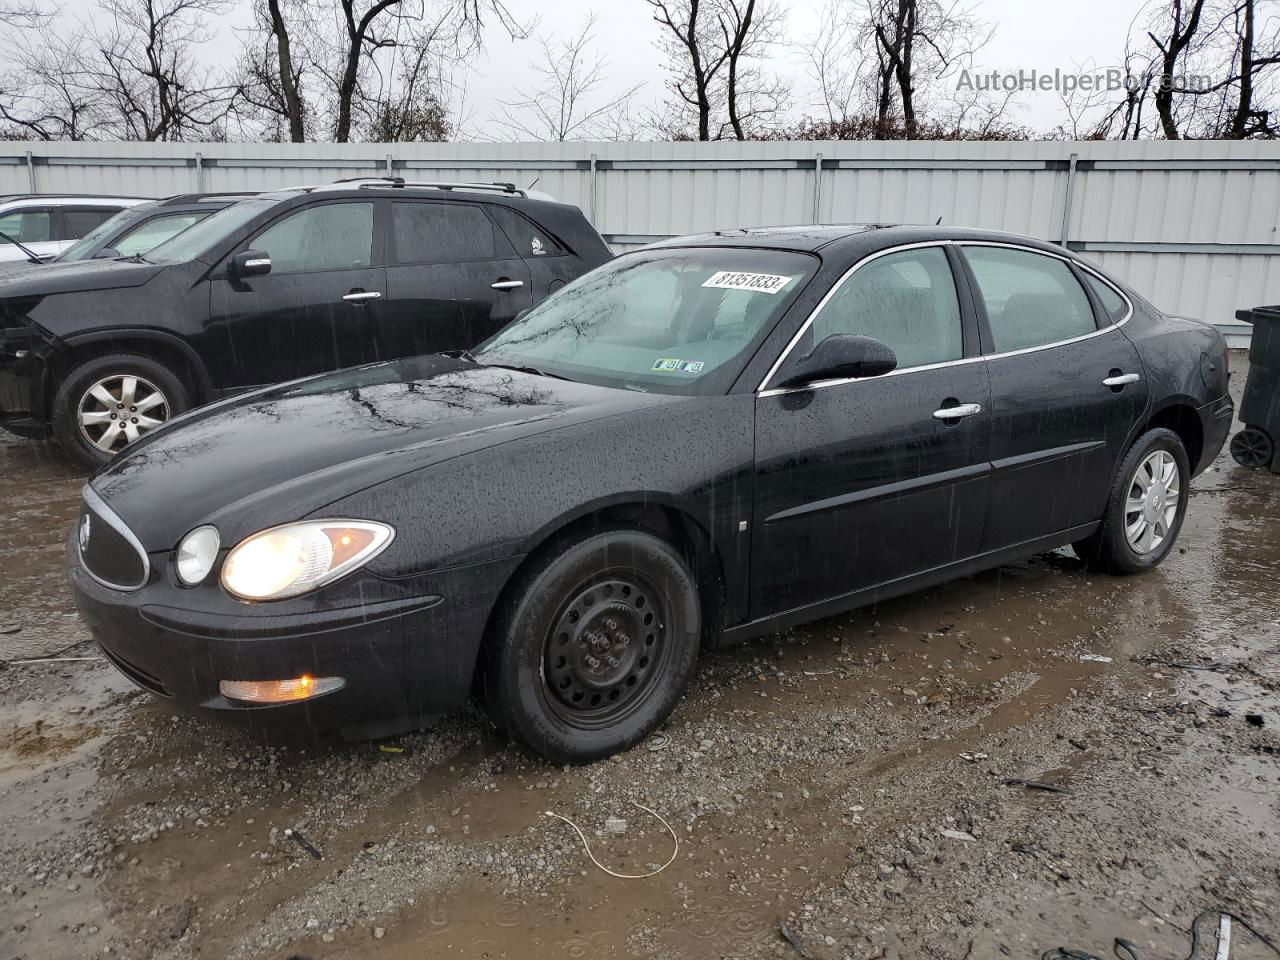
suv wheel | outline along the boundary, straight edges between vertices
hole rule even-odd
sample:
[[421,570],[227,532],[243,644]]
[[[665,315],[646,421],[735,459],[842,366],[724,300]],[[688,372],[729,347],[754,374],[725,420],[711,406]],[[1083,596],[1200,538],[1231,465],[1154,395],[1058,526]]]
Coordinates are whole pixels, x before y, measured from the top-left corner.
[[90,467],[99,466],[132,442],[189,407],[188,391],[178,376],[158,361],[140,355],[114,354],[88,360],[74,367],[62,381],[54,401],[54,434],[59,444],[68,455]]

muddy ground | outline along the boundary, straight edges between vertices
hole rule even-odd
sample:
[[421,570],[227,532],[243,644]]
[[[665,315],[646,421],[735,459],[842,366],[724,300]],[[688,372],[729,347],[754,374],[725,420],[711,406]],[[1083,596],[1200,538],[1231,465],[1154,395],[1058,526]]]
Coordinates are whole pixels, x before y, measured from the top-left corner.
[[[577,768],[553,767],[497,739],[476,710],[447,720],[433,731],[377,744],[308,743],[267,748],[241,733],[176,714],[96,659],[18,665],[15,658],[97,655],[73,612],[59,557],[83,476],[48,449],[0,435],[0,911],[0,958],[429,958],[1037,958],[1061,946],[1111,958],[1115,938],[1128,939],[1140,960],[1188,957],[1194,920],[1205,910],[1196,958],[1217,956],[1218,911],[1227,910],[1280,944],[1280,476],[1245,472],[1224,455],[1195,485],[1179,548],[1155,574],[1124,580],[1090,575],[1067,549],[705,658],[694,685],[663,732],[615,761]],[[582,827],[599,862],[617,873],[644,874],[666,863],[675,845],[663,824],[638,804],[660,813],[680,839],[674,862],[651,879],[615,879],[594,866],[564,815]],[[1230,959],[1279,956],[1235,920]],[[621,834],[604,830],[608,817],[627,821]],[[1020,778],[1058,789],[1005,784]]]

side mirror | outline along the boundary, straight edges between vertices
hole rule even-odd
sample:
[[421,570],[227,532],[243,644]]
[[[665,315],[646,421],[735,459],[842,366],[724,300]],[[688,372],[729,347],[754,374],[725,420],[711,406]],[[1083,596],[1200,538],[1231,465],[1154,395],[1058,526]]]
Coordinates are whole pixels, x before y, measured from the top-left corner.
[[896,369],[897,359],[892,349],[882,342],[868,337],[848,335],[833,335],[824,339],[806,356],[799,360],[791,374],[777,386],[784,388],[797,387],[823,380],[876,377]]
[[240,280],[270,274],[272,267],[271,259],[268,254],[262,251],[250,250],[235,254],[228,263],[228,273],[233,279]]

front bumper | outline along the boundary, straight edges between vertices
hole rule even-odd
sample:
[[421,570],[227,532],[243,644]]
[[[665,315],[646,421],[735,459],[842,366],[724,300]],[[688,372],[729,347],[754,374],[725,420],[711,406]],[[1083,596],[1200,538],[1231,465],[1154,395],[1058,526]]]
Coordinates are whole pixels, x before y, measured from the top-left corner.
[[[73,534],[66,549],[77,609],[107,657],[138,685],[191,711],[263,729],[288,729],[314,732],[408,729],[425,718],[457,710],[464,705],[493,596],[479,584],[499,582],[502,572],[490,564],[439,575],[432,585],[446,586],[457,593],[434,592],[335,608],[280,614],[278,605],[228,602],[228,611],[215,613],[182,601],[193,592],[164,582],[165,558],[154,558],[151,582],[136,592],[115,591],[95,581],[83,567]],[[303,676],[344,678],[344,688],[311,699],[281,704],[261,705],[228,700],[218,691],[219,680],[272,680]]]
[[1191,466],[1193,476],[1203,472],[1216,459],[1226,442],[1233,419],[1235,407],[1231,395],[1225,395],[1217,400],[1198,408],[1197,412],[1199,417],[1204,441],[1199,462]]
[[40,439],[47,437],[44,403],[45,364],[37,347],[41,342],[33,330],[29,336],[21,336],[13,329],[0,330],[0,425],[20,435]]

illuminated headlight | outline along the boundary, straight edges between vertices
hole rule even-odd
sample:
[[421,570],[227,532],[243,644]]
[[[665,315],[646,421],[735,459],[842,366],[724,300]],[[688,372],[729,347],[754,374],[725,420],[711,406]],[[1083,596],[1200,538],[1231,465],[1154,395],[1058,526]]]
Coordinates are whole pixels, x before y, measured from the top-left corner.
[[220,537],[218,531],[213,526],[202,526],[193,530],[180,542],[177,552],[176,566],[179,579],[188,586],[194,586],[203,581],[215,564],[220,546]]
[[245,600],[273,600],[299,595],[334,581],[378,555],[394,538],[394,530],[385,524],[353,520],[321,520],[295,523],[266,530],[246,538],[229,553],[222,568],[221,581],[228,593]]

